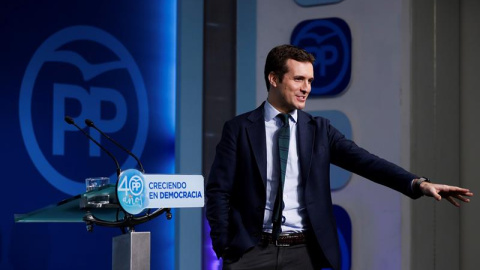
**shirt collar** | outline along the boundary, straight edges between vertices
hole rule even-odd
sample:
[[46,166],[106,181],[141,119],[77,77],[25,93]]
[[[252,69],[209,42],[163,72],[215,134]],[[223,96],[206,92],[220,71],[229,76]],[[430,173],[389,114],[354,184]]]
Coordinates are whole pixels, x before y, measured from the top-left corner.
[[[268,100],[266,100],[264,107],[264,115],[265,121],[269,121],[273,119],[279,114],[281,113],[270,104]],[[290,117],[290,119],[294,121],[296,124],[297,120],[297,111],[296,109],[289,113]]]

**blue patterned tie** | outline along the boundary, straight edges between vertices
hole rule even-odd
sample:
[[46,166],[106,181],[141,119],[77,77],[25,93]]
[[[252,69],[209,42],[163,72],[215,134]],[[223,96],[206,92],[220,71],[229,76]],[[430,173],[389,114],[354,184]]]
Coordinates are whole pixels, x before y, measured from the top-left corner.
[[284,207],[283,198],[283,193],[285,178],[287,159],[288,161],[288,154],[290,137],[289,114],[280,114],[276,116],[282,120],[283,124],[278,133],[278,147],[280,170],[280,176],[278,188],[274,205],[272,221],[273,223],[273,227],[272,231],[273,237],[276,240],[281,231],[281,226],[283,217],[282,212]]

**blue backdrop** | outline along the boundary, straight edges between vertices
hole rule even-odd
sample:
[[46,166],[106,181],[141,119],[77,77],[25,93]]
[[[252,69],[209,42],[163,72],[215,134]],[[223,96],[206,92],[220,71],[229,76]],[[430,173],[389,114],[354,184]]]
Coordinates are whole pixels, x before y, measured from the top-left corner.
[[[83,128],[114,153],[123,169],[136,167],[135,161],[112,144],[100,137],[98,133],[85,127],[84,118],[90,118],[99,127],[140,157],[147,173],[174,173],[175,103],[176,1],[169,0],[119,1],[45,1],[26,0],[22,1],[1,1],[0,6],[0,115],[3,128],[0,134],[1,168],[3,174],[2,211],[0,233],[0,269],[111,269],[112,237],[122,234],[118,229],[96,227],[92,233],[87,232],[83,223],[14,223],[14,214],[32,211],[84,192],[85,186],[84,179],[93,176],[109,176],[114,183],[115,166],[111,159],[77,131],[63,121],[64,115],[70,115]],[[174,220],[168,221],[162,216],[148,223],[137,227],[137,231],[152,231],[152,269],[174,269]]]

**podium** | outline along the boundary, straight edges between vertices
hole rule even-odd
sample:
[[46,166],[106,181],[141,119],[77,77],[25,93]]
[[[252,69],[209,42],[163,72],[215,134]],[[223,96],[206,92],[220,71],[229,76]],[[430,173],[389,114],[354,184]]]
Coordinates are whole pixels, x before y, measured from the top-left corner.
[[169,208],[158,209],[149,214],[147,209],[145,214],[141,216],[134,216],[126,214],[121,209],[117,199],[116,190],[116,186],[111,184],[96,190],[87,192],[31,212],[24,214],[16,214],[14,218],[16,223],[36,223],[47,222],[60,223],[85,222],[87,231],[92,231],[95,225],[122,228],[124,234],[114,237],[112,241],[113,245],[112,250],[112,269],[129,270],[146,270],[150,269],[150,232],[134,232],[134,226],[150,220],[166,212],[167,219],[171,219],[172,216]]
[[173,175],[145,174],[133,169],[121,172],[116,185],[109,184],[62,201],[56,204],[39,209],[26,214],[15,214],[15,222],[29,223],[38,222],[85,222],[87,231],[92,231],[95,225],[109,227],[114,227],[122,229],[123,234],[113,238],[113,246],[112,255],[113,269],[138,270],[148,270],[150,266],[150,232],[135,232],[135,226],[151,220],[164,213],[169,221],[172,217],[170,208],[195,207],[204,207],[204,180],[202,175]]

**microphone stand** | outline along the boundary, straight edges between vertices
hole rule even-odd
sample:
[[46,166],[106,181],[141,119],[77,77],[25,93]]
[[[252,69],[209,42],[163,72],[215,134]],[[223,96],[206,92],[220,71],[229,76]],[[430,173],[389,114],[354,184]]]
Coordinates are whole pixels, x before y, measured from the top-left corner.
[[89,210],[82,219],[85,221],[87,227],[87,231],[93,231],[93,225],[97,225],[107,227],[120,227],[125,234],[124,228],[128,228],[129,231],[134,231],[134,226],[138,225],[151,220],[155,218],[164,213],[166,213],[167,220],[170,220],[172,218],[171,209],[169,208],[159,208],[150,214],[148,213],[144,215],[139,217],[129,214],[122,210],[125,214],[125,218],[120,221],[109,221],[103,220],[94,216]]
[[[87,231],[93,231],[93,225],[108,227],[117,227],[121,228],[122,232],[125,233],[125,227],[130,231],[134,231],[134,226],[138,225],[151,220],[164,213],[166,213],[167,220],[172,219],[171,208],[160,208],[151,213],[148,211],[144,216],[135,216],[126,212],[121,206],[120,208],[124,214],[123,220],[118,220],[118,213],[117,216],[117,221],[109,221],[101,219],[97,217],[88,210],[83,218],[86,224]],[[98,142],[76,124],[72,117],[68,116],[65,116],[65,121],[69,124],[73,125],[98,146],[114,160],[116,166],[117,178],[117,184],[121,171],[118,161],[111,152],[106,149]],[[143,174],[145,172],[139,159],[132,153],[124,147],[115,141],[95,126],[91,120],[87,119],[85,121],[88,127],[92,127],[101,133],[105,137],[130,155],[133,156],[138,163]]]

